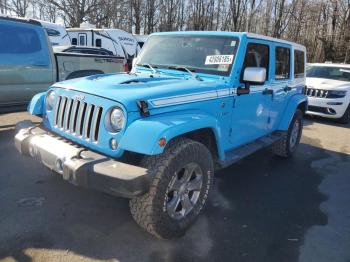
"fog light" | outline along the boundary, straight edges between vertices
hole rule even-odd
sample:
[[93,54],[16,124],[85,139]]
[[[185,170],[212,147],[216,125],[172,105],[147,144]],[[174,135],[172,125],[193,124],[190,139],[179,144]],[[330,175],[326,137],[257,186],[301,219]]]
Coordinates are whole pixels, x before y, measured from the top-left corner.
[[118,144],[116,140],[117,139],[112,138],[110,142],[110,145],[113,150],[116,150],[118,148]]
[[329,113],[334,115],[335,113],[336,115],[336,111],[335,110],[331,108],[327,108],[327,109]]
[[63,161],[61,159],[57,159],[56,164],[56,168],[57,172],[62,173],[63,173]]

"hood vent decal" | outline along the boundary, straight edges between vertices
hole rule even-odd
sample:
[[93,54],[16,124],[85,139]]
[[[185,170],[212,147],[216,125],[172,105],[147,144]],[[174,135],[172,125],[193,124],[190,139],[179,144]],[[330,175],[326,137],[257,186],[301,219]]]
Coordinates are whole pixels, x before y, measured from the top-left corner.
[[130,80],[120,83],[123,84],[142,84],[147,82],[140,80],[135,79],[137,80]]

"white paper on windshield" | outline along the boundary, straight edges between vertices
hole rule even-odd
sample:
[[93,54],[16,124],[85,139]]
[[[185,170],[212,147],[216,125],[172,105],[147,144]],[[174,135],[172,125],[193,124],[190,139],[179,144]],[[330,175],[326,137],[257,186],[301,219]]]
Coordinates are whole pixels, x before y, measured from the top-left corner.
[[350,73],[350,69],[340,69],[339,71],[341,72]]
[[232,64],[234,55],[212,55],[210,56],[206,56],[205,65],[219,65],[228,64]]

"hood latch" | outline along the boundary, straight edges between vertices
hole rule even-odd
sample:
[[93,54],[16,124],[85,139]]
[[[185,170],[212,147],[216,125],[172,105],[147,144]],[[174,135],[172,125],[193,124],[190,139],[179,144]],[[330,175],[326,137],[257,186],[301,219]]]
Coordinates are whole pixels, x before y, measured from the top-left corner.
[[144,100],[138,100],[137,103],[138,107],[140,111],[141,116],[146,117],[148,117],[150,114],[148,107],[148,103]]

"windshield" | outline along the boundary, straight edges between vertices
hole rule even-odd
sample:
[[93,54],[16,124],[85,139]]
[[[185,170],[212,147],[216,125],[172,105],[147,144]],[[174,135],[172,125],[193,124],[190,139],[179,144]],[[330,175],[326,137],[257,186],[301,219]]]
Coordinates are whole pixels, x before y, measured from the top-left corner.
[[231,70],[238,44],[238,39],[233,37],[207,36],[193,36],[178,35],[172,36],[168,35],[166,36],[151,36],[146,42],[138,59],[138,65],[150,65],[155,68],[181,67],[185,67],[193,72],[201,73],[214,74],[228,76]]
[[350,81],[350,68],[333,67],[329,66],[310,66],[306,71],[306,76],[308,77],[321,78],[337,80],[342,81]]

